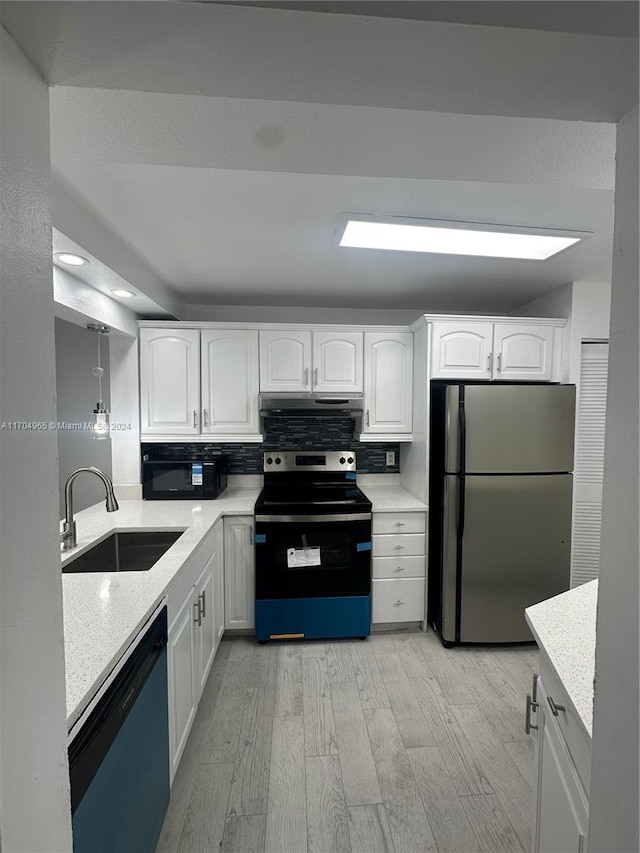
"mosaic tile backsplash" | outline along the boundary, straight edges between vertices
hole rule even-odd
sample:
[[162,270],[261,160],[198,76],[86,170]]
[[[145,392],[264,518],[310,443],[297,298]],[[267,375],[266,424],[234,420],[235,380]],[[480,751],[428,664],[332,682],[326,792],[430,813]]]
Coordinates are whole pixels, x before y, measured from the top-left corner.
[[[356,451],[357,473],[399,473],[399,443],[361,443],[354,438],[354,419],[346,417],[296,417],[292,418],[275,416],[264,419],[265,443],[199,444],[180,443],[181,452],[196,456],[219,451],[227,456],[230,474],[263,474],[263,454],[269,451],[299,449],[335,450],[350,449]],[[395,451],[396,465],[386,466],[385,457],[386,451]]]

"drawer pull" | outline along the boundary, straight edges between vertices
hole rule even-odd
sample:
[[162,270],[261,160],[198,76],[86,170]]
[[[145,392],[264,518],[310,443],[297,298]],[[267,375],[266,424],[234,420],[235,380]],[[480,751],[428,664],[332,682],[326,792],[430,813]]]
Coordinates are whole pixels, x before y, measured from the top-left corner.
[[547,696],[547,700],[553,715],[556,717],[558,716],[558,712],[561,711],[566,712],[566,706],[556,704],[553,700],[551,696]]
[[405,522],[398,521],[394,523],[396,527],[400,527],[405,526]]
[[538,730],[538,726],[531,723],[531,715],[532,711],[536,711],[538,707],[538,703],[532,700],[531,694],[526,694],[526,707],[525,726],[525,730],[526,734],[530,734],[532,729]]
[[405,602],[401,600],[398,599],[395,603],[394,606],[401,606],[405,604]]
[[394,571],[395,573],[401,572],[405,570],[405,567],[398,566]]
[[393,548],[396,550],[401,550],[405,548],[405,546],[400,544],[398,544]]
[[202,614],[199,601],[193,604],[193,607],[195,611],[194,621],[197,626],[201,626],[202,622]]

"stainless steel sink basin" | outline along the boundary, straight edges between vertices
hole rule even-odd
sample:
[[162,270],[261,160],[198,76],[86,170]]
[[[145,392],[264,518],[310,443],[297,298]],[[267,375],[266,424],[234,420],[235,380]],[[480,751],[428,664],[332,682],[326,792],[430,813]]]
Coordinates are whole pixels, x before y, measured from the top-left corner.
[[103,540],[75,559],[62,565],[62,573],[85,573],[129,571],[148,571],[185,531],[134,532],[117,532]]

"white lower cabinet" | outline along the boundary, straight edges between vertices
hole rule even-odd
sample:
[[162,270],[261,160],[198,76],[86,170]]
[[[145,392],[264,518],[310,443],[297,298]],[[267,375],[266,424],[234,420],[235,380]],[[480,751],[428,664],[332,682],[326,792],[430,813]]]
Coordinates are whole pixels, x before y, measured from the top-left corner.
[[255,590],[254,546],[254,516],[224,518],[224,543],[225,557],[224,561],[225,613],[225,628],[250,630],[254,628]]
[[373,513],[372,588],[372,624],[383,623],[425,621],[426,516],[424,512],[385,513]]
[[172,582],[168,591],[168,613],[170,621],[168,632],[168,695],[169,717],[170,775],[172,782],[178,766],[195,716],[196,710],[211,668],[224,624],[223,577],[223,523],[219,521],[193,557],[183,568]]
[[424,620],[424,602],[425,579],[424,578],[392,579],[379,579],[372,582],[373,587],[372,618],[373,623],[386,623]]
[[[533,853],[587,853],[587,843],[589,807],[587,791],[590,748],[585,738],[579,743],[575,742],[572,732],[572,712],[565,696],[554,687],[550,702],[552,690],[539,678],[537,684],[537,712],[532,716],[537,726],[535,757],[536,800],[533,833]],[[552,712],[555,707],[557,716]]]
[[194,618],[196,623],[195,640],[196,653],[195,657],[196,671],[198,677],[197,686],[198,696],[200,696],[206,683],[216,650],[213,607],[214,603],[213,588],[213,573],[216,556],[215,554],[208,563],[195,585],[195,599],[194,604],[197,609]]
[[196,711],[197,705],[195,675],[196,670],[194,656],[195,651],[193,593],[191,589],[168,631],[168,684],[170,775],[172,781],[177,769]]
[[213,531],[214,545],[214,552],[217,558],[214,565],[213,584],[213,628],[215,649],[217,649],[224,633],[225,627],[225,611],[224,596],[225,592],[224,571],[224,529],[222,519],[215,526]]

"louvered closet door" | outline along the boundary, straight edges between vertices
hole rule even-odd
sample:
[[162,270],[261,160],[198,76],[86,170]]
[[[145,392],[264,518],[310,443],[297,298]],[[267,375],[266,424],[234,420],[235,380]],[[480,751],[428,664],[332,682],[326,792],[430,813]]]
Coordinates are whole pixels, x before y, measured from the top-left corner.
[[608,343],[584,343],[581,348],[581,367],[578,403],[576,446],[576,458],[574,476],[574,525],[572,549],[571,587],[577,586],[598,577],[600,554],[604,453],[608,358]]

